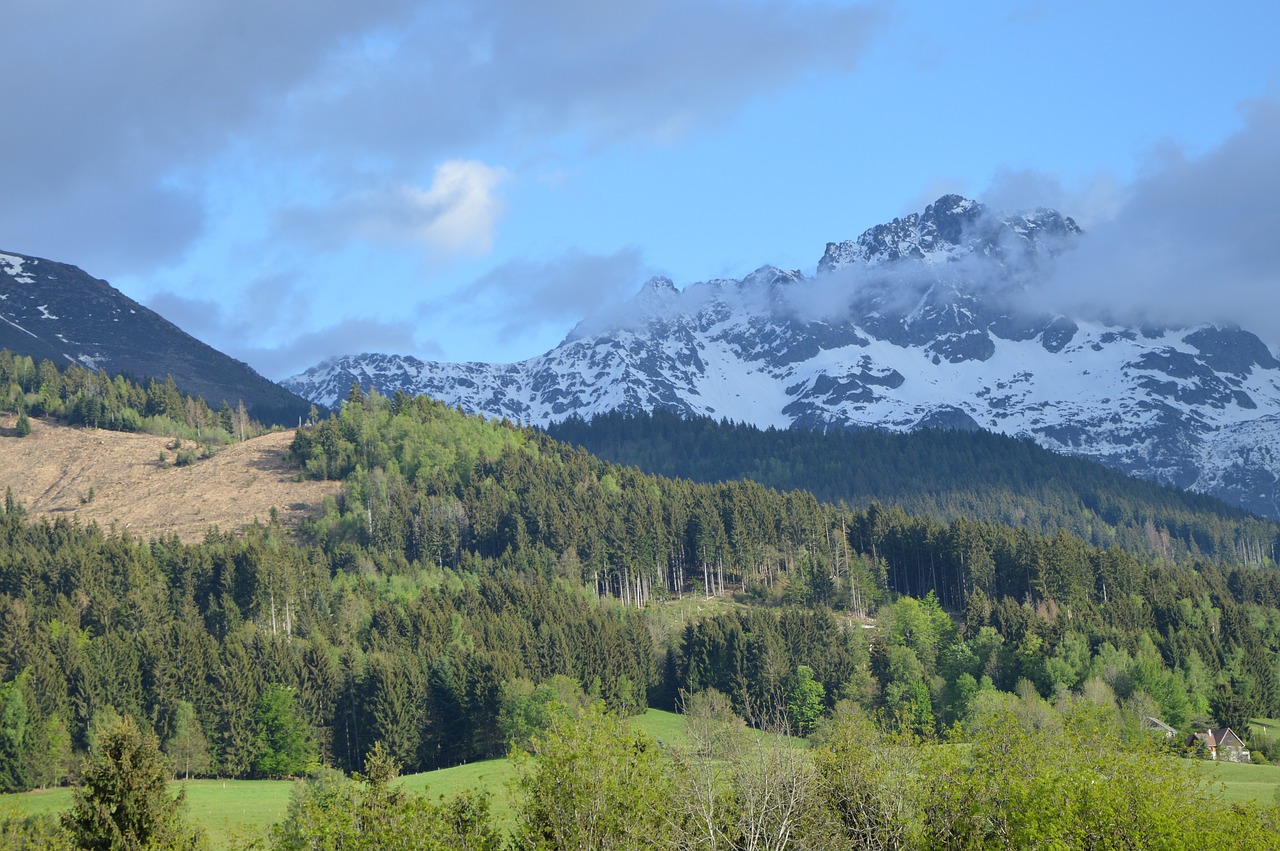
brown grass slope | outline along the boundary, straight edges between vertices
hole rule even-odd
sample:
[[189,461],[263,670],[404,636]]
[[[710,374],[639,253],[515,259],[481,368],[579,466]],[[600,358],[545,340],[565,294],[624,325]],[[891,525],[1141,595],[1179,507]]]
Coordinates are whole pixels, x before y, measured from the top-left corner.
[[[173,533],[186,542],[200,541],[211,526],[230,532],[257,521],[267,523],[274,507],[281,522],[290,527],[320,510],[324,496],[338,493],[340,483],[293,480],[299,470],[284,459],[294,432],[277,432],[220,449],[214,456],[184,467],[175,467],[169,438],[71,427],[33,419],[31,435],[16,438],[14,417],[0,417],[0,493],[8,487],[33,518],[75,517],[81,524],[96,523],[146,540]],[[163,451],[169,460],[159,461]]]

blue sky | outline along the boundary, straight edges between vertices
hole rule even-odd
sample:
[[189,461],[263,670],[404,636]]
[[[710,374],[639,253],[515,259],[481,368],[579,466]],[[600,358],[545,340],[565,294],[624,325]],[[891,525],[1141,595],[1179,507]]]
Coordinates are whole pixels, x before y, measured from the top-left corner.
[[1000,208],[1054,206],[1086,227],[1092,248],[1079,257],[1067,294],[1084,308],[1169,321],[1234,320],[1280,346],[1280,12],[1272,3],[980,3],[664,0],[613,2],[454,0],[204,0],[110,4],[44,0],[7,10],[0,35],[0,248],[75,263],[272,378],[289,376],[330,355],[382,350],[444,360],[512,361],[543,353],[579,320],[628,297],[652,274],[668,274],[679,286],[714,277],[739,277],[766,263],[811,273],[825,246],[956,191]]

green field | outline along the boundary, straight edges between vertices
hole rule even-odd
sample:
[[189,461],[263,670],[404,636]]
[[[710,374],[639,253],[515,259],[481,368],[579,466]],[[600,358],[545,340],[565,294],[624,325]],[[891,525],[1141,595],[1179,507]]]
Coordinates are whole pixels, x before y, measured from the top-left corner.
[[[266,835],[271,825],[284,817],[293,785],[292,781],[193,780],[186,783],[188,816],[193,825],[205,830],[214,848],[241,848]],[[511,823],[511,786],[517,775],[515,767],[508,759],[502,758],[401,777],[398,783],[413,792],[446,797],[467,789],[485,789],[491,793],[492,812],[498,825],[506,829]],[[0,796],[0,806],[14,804],[25,813],[60,813],[71,805],[71,789],[61,788]],[[679,714],[650,710],[635,719],[636,725],[650,735],[669,744],[681,745],[685,742],[684,724]],[[175,782],[172,787],[175,792],[185,784]]]
[[[266,836],[270,826],[284,817],[293,783],[285,781],[197,780],[186,783],[189,819],[208,834],[214,848],[243,848]],[[513,763],[503,758],[405,776],[398,781],[409,791],[447,797],[467,789],[486,789],[492,796],[492,810],[496,823],[504,829],[512,825],[512,785],[518,774]],[[1262,806],[1272,806],[1280,789],[1280,766],[1221,763],[1180,759],[1188,771],[1206,772],[1210,794],[1220,795],[1226,803],[1254,802]],[[633,721],[639,729],[670,746],[687,744],[683,719],[677,714],[651,709]],[[60,812],[69,806],[72,792],[66,788],[0,796],[0,806],[16,804],[20,810],[28,813]],[[184,784],[174,783],[175,791]]]
[[1280,720],[1267,718],[1252,718],[1250,725],[1251,731],[1255,733],[1265,733],[1274,736],[1280,737]]
[[633,724],[650,736],[669,746],[682,747],[688,744],[684,717],[678,714],[654,709],[649,709],[643,714],[633,719]]
[[[286,810],[293,783],[289,781],[213,780],[194,780],[184,783],[174,783],[171,788],[176,793],[184,784],[187,790],[187,812],[190,822],[208,834],[214,849],[245,847],[254,839],[265,837],[270,825],[282,818]],[[68,787],[3,796],[4,803],[16,802],[21,810],[31,813],[61,812],[71,805],[71,791]]]
[[1244,764],[1187,760],[1190,766],[1199,768],[1207,773],[1211,793],[1218,794],[1228,803],[1243,803],[1252,802],[1264,807],[1273,806],[1277,800],[1276,796],[1280,789],[1280,766]]

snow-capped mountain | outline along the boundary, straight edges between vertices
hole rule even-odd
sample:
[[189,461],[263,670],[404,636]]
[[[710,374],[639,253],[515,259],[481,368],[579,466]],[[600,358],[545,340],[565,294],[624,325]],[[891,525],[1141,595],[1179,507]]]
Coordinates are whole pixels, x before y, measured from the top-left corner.
[[1128,327],[1069,318],[1044,307],[1044,288],[1058,255],[1085,237],[1072,220],[1048,209],[1002,215],[959,196],[944,196],[923,212],[872,228],[853,241],[828,244],[814,277],[766,266],[741,280],[713,280],[679,289],[668,279],[654,279],[615,314],[583,322],[552,352],[515,364],[435,363],[400,355],[368,354],[331,359],[283,383],[300,395],[329,406],[342,402],[354,381],[388,395],[400,390],[426,394],[475,412],[536,424],[612,410],[670,409],[769,427],[981,428],[1031,439],[1051,449],[1090,457],[1133,474],[1217,496],[1263,515],[1280,518],[1280,363],[1255,335],[1234,327]]

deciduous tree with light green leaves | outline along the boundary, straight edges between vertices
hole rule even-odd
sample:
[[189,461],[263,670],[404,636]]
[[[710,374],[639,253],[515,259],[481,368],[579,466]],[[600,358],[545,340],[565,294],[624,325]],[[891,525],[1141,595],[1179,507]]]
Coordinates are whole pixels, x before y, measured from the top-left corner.
[[285,820],[271,829],[272,851],[500,851],[501,838],[490,822],[488,796],[465,792],[439,803],[391,784],[399,773],[399,765],[380,741],[365,756],[366,772],[353,781],[330,769],[295,787]]
[[535,740],[532,759],[529,754],[515,753],[520,772],[513,846],[521,851],[579,849],[659,849],[676,847],[670,819],[673,785],[657,742],[606,710],[599,701],[576,717],[557,707],[546,732]]
[[210,766],[210,759],[207,740],[191,702],[180,701],[177,705],[173,727],[174,731],[167,744],[167,750],[174,765],[175,773],[182,775],[184,779],[189,779],[192,774],[201,775],[207,772]]
[[1261,849],[1274,847],[1277,812],[1223,803],[1195,767],[1159,751],[1158,740],[1128,740],[1118,728],[1116,711],[1082,699],[1069,700],[1050,719],[1027,717],[1020,706],[1029,700],[1027,695],[1003,702],[989,700],[973,723],[974,741],[968,751],[950,747],[918,747],[915,768],[916,825],[923,848],[1117,848],[1168,851],[1188,849]]
[[788,717],[797,735],[806,737],[813,729],[814,725],[821,716],[825,706],[825,690],[822,684],[815,680],[813,670],[807,665],[799,665],[788,698]]
[[0,791],[8,792],[25,790],[32,787],[27,757],[30,722],[28,706],[21,687],[21,683],[19,679],[0,685]]
[[254,765],[256,772],[269,777],[301,776],[318,763],[316,746],[297,707],[295,689],[274,684],[262,693],[256,718],[259,729],[257,754]]

